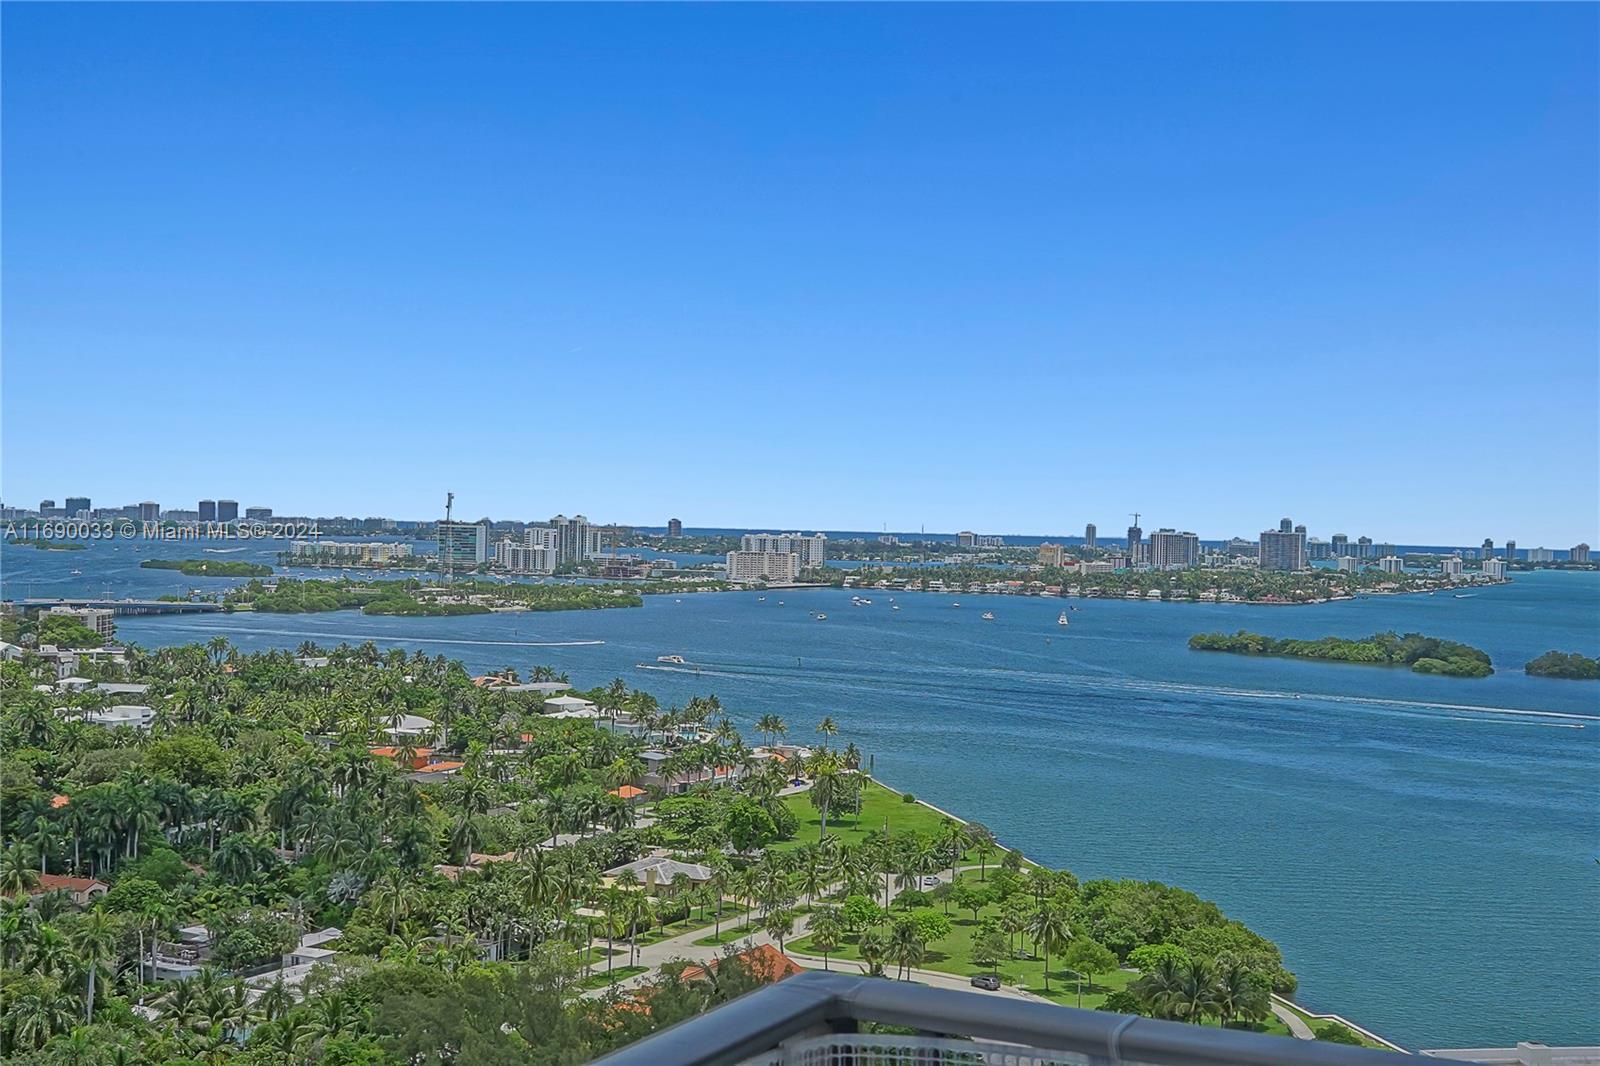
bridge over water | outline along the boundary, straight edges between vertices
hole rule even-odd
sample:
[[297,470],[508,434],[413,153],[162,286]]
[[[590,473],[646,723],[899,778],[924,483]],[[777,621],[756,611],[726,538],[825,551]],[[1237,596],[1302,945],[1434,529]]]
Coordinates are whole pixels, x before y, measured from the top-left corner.
[[223,609],[219,603],[210,602],[91,598],[26,598],[7,602],[11,606],[20,610],[46,609],[58,606],[74,609],[91,609],[110,610],[117,615],[183,614],[218,612]]

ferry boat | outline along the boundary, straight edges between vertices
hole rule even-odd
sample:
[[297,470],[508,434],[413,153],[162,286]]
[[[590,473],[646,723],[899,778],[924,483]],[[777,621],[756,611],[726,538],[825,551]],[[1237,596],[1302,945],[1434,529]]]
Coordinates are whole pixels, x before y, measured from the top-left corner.
[[995,619],[994,612],[986,611],[981,614],[981,620],[991,621]]
[[1062,611],[1058,617],[1057,624],[1064,627],[1070,625],[1066,611]]
[[675,654],[658,656],[656,661],[660,663],[678,665],[687,665],[686,661],[683,656]]

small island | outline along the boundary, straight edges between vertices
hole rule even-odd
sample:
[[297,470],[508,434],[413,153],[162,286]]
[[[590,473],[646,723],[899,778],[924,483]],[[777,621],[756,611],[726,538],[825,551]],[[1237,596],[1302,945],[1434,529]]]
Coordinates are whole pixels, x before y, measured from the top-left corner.
[[514,584],[468,581],[447,586],[427,584],[414,579],[355,581],[338,581],[281,579],[271,584],[253,581],[229,591],[223,601],[226,609],[281,613],[315,613],[359,608],[368,615],[447,616],[517,611],[559,611],[643,606],[638,590],[626,586],[583,584]]
[[274,571],[270,565],[240,561],[231,561],[200,559],[173,560],[165,559],[147,559],[140,563],[141,568],[150,569],[177,570],[186,576],[197,577],[257,577],[270,576]]
[[1398,635],[1391,631],[1356,639],[1329,637],[1311,640],[1272,637],[1241,630],[1234,634],[1215,633],[1197,634],[1189,639],[1189,647],[1194,650],[1227,652],[1237,654],[1296,658],[1390,666],[1409,666],[1414,672],[1457,677],[1482,678],[1494,673],[1488,654],[1472,646],[1416,633]]
[[1589,657],[1578,653],[1565,653],[1552,650],[1525,664],[1525,674],[1533,676],[1566,679],[1589,680],[1600,679],[1600,658]]
[[56,551],[80,551],[86,549],[86,545],[80,542],[65,540],[51,540],[19,537],[14,535],[6,538],[6,544],[12,546],[29,546],[39,550]]

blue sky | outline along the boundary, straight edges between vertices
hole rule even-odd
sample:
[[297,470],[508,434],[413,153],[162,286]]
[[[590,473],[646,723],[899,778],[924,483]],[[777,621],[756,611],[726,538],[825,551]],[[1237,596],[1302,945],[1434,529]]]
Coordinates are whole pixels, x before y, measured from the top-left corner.
[[712,525],[1052,532],[1125,526],[1127,511],[1211,537],[1253,533],[1288,513],[1325,536],[1336,530],[1404,542],[1600,543],[1600,278],[1596,199],[1600,9],[1593,5],[994,6],[10,5],[4,10],[4,495],[8,504],[85,493],[100,503],[228,497],[292,512],[433,516],[450,488],[466,513]]

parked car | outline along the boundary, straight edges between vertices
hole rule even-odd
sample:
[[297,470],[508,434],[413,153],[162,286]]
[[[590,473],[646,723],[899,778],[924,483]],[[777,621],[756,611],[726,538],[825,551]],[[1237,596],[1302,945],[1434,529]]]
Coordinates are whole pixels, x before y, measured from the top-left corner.
[[924,876],[921,881],[920,885],[923,890],[931,890],[938,887],[941,882],[939,878],[935,876]]
[[981,974],[972,977],[970,982],[973,987],[989,991],[998,991],[1001,987],[1001,982],[996,974]]

